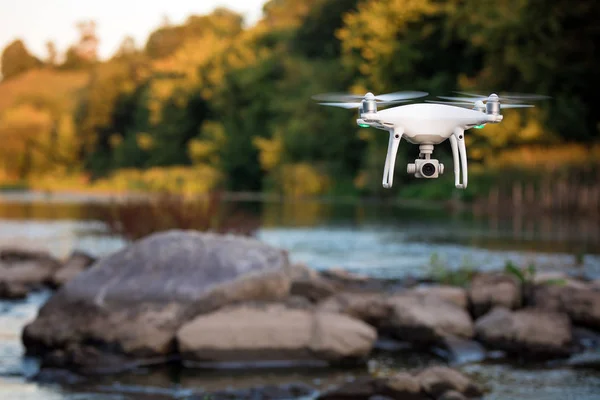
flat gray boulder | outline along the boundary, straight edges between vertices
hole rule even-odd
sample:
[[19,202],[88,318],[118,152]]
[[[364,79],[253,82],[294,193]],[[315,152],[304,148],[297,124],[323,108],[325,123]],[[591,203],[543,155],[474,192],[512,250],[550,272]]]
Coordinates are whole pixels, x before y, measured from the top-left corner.
[[176,334],[180,327],[199,315],[213,311],[229,304],[247,301],[274,301],[284,299],[290,291],[292,271],[286,252],[250,238],[202,233],[191,231],[172,230],[151,235],[137,241],[117,252],[101,259],[66,283],[57,292],[40,310],[37,318],[23,329],[23,342],[29,354],[41,355],[46,363],[56,366],[69,366],[93,371],[128,365],[124,362],[142,362],[168,356],[173,353]]

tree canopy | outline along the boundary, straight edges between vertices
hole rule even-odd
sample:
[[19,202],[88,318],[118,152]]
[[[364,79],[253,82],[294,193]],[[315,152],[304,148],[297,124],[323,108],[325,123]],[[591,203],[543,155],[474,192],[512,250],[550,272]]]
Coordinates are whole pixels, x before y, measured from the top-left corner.
[[[310,97],[318,92],[341,91],[384,93],[399,90],[424,90],[438,96],[459,90],[481,92],[525,92],[551,95],[552,99],[531,110],[506,110],[504,123],[467,133],[467,148],[474,165],[496,165],[512,151],[518,152],[525,146],[551,146],[566,143],[588,146],[598,142],[600,124],[595,90],[599,87],[597,45],[600,41],[600,2],[517,0],[487,2],[473,0],[270,0],[265,4],[263,19],[253,26],[244,26],[242,16],[222,7],[206,15],[192,15],[180,26],[166,22],[150,34],[146,43],[139,47],[128,37],[110,60],[99,61],[94,57],[95,24],[82,24],[80,41],[69,48],[60,66],[53,45],[45,63],[32,56],[19,39],[8,45],[2,53],[2,70],[5,82],[33,69],[86,70],[90,78],[78,93],[74,109],[22,100],[0,111],[1,136],[10,143],[5,155],[14,173],[22,178],[41,170],[69,165],[99,179],[119,171],[180,168],[199,172],[207,179],[203,186],[245,191],[279,191],[291,194],[357,193],[382,194],[380,182],[388,139],[378,131],[356,127],[353,112],[318,106]],[[401,146],[397,166],[415,156],[414,146]],[[40,149],[55,144],[68,151],[52,157]],[[441,146],[439,156],[447,159],[449,150]],[[401,188],[406,179],[401,175],[394,180]]]

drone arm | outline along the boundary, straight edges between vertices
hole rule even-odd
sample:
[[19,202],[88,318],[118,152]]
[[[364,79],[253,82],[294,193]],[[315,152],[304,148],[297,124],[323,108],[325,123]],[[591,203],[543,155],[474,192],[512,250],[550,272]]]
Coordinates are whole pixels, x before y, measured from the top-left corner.
[[[466,148],[464,138],[464,129],[458,128],[454,130],[453,134],[450,138],[453,156],[455,179],[455,187],[461,189],[466,189],[468,180],[468,174],[467,159]],[[462,183],[459,182],[459,177],[462,170]],[[460,169],[459,166],[459,155],[460,157]]]
[[393,177],[398,147],[403,134],[403,128],[394,128],[389,130],[389,137],[388,150],[385,163],[383,179],[383,188],[391,188],[393,183]]

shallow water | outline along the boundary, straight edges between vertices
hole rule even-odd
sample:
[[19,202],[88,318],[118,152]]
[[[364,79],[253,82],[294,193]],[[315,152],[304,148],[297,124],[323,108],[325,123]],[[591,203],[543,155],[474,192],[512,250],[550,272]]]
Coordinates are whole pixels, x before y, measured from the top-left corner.
[[[436,253],[449,268],[469,265],[484,269],[502,268],[507,260],[522,263],[535,262],[540,269],[559,269],[600,278],[600,253],[598,226],[591,227],[579,222],[476,219],[471,216],[376,205],[339,205],[308,203],[272,204],[250,207],[261,217],[262,226],[258,232],[259,239],[288,250],[293,261],[303,262],[316,269],[340,267],[371,275],[384,277],[421,276],[431,272],[430,258]],[[197,389],[216,390],[231,386],[241,387],[273,383],[304,382],[319,388],[366,371],[297,370],[248,372],[210,372],[195,370],[176,371],[161,369],[103,378],[92,383],[70,388],[32,383],[26,379],[38,370],[35,360],[22,359],[21,328],[32,319],[50,293],[33,293],[23,301],[0,301],[0,399],[37,400],[182,399]],[[0,196],[0,244],[23,243],[46,248],[61,258],[77,248],[101,257],[124,246],[122,239],[105,234],[103,224],[95,219],[94,208],[77,198],[42,201],[35,196]],[[502,364],[472,364],[460,368],[493,390],[485,399],[592,399],[600,390],[600,376],[592,372],[542,368],[523,368]],[[389,361],[397,369],[409,369],[425,362],[439,362],[403,354]],[[575,265],[574,252],[587,251],[582,265]],[[574,233],[565,235],[565,229]]]

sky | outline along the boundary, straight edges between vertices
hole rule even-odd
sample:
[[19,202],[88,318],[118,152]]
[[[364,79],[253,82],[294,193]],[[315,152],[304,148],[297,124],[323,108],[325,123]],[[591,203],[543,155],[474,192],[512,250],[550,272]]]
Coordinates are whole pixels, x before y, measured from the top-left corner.
[[108,58],[117,50],[124,37],[133,36],[137,46],[143,46],[149,34],[160,25],[166,15],[173,24],[182,23],[190,14],[208,14],[216,7],[223,6],[229,8],[245,16],[247,23],[251,24],[260,18],[265,0],[98,0],[94,1],[84,0],[0,0],[1,7],[0,20],[0,48],[3,48],[12,41],[18,38],[22,39],[31,53],[42,58],[46,57],[46,42],[50,40],[54,42],[59,52],[64,53],[68,47],[77,41],[79,35],[75,24],[79,21],[92,19],[96,21],[99,40],[99,54],[101,58]]

